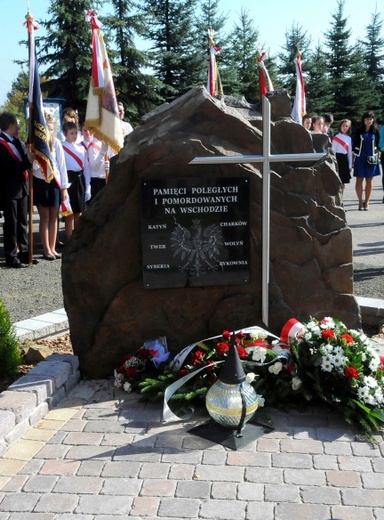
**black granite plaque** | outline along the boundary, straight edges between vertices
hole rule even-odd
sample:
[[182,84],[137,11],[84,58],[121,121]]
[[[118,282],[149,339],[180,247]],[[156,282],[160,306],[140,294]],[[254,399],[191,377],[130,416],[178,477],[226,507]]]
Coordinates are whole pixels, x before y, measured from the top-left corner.
[[141,217],[143,272],[143,283],[146,288],[195,287],[202,286],[237,285],[249,283],[250,204],[249,181],[248,177],[218,178],[195,177],[189,178],[154,179],[141,181]]

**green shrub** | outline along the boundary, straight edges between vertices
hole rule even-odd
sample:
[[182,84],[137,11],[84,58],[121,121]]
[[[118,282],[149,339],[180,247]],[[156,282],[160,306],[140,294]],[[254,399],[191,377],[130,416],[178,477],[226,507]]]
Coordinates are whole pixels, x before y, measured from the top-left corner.
[[12,376],[17,373],[19,366],[22,361],[22,357],[13,327],[11,322],[9,313],[0,299],[0,377],[8,376]]

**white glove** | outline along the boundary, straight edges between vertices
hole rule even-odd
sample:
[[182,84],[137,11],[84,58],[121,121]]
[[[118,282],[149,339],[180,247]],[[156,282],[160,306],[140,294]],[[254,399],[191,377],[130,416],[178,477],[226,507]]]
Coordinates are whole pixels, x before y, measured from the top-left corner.
[[89,186],[86,187],[85,196],[85,202],[88,202],[91,198],[91,187]]
[[110,167],[110,162],[108,161],[104,161],[104,167],[105,171],[109,171]]

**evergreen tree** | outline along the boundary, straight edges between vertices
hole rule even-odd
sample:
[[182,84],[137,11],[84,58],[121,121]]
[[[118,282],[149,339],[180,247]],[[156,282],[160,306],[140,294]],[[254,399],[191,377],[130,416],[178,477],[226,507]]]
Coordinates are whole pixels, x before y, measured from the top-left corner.
[[152,65],[155,75],[163,84],[160,93],[165,100],[170,101],[183,94],[191,88],[199,84],[199,80],[202,58],[196,51],[196,43],[193,23],[196,0],[145,0],[143,7],[146,18],[146,30],[145,34],[153,43]]
[[82,116],[85,112],[86,102],[90,83],[92,55],[91,48],[91,31],[90,24],[85,21],[85,13],[99,3],[91,0],[72,0],[64,2],[58,2],[52,0],[48,12],[52,18],[41,23],[47,29],[47,37],[36,39],[36,43],[39,47],[39,65],[47,65],[44,75],[49,79],[40,86],[47,92],[48,97],[67,99],[67,105],[79,110]]
[[308,56],[310,51],[311,39],[303,29],[302,27],[297,24],[293,23],[290,29],[285,32],[285,44],[282,52],[278,53],[278,58],[279,62],[278,66],[279,82],[281,86],[287,90],[290,96],[294,97],[296,89],[296,70],[294,61],[299,51],[302,56]]
[[[224,30],[224,27],[228,17],[223,14],[218,12],[219,5],[219,1],[209,0],[200,0],[200,10],[196,17],[195,26],[196,33],[198,36],[196,43],[198,45],[197,50],[202,59],[201,62],[201,66],[199,75],[201,84],[206,86],[207,80],[207,76],[209,57],[209,43],[208,30],[212,28],[215,32],[214,41],[221,48],[224,55],[228,49],[228,45]],[[217,55],[217,59],[220,75],[224,83],[226,78],[225,69],[221,70],[221,55]]]
[[327,58],[320,44],[318,44],[314,51],[310,53],[307,61],[303,56],[303,71],[305,80],[306,98],[306,106],[307,114],[314,115],[323,115],[328,112],[332,112],[333,107],[332,102],[332,92],[329,83]]
[[383,118],[383,113],[384,91],[383,87],[384,67],[384,39],[382,35],[382,21],[377,10],[372,15],[371,21],[366,30],[366,39],[359,42],[362,46],[364,63],[367,74],[367,89],[369,92],[369,108],[375,111],[376,114]]
[[142,72],[149,69],[150,61],[147,53],[139,50],[135,45],[135,37],[144,33],[144,23],[143,14],[135,10],[136,4],[131,0],[111,0],[113,14],[103,18],[103,33],[109,35],[109,40],[113,40],[116,50],[110,52],[109,57],[113,62],[114,84],[118,99],[123,102],[127,116],[131,120],[138,120],[138,117],[148,112],[161,102],[159,92],[162,84],[151,74]]
[[327,50],[326,54],[328,65],[331,92],[333,96],[332,111],[336,122],[346,117],[352,120],[355,124],[359,122],[362,114],[367,107],[367,87],[362,57],[362,52],[359,46],[352,47],[349,42],[351,34],[351,30],[347,28],[347,20],[344,16],[344,10],[345,0],[337,0],[337,6],[336,11],[332,16],[333,20],[330,30],[325,33]]
[[229,59],[226,62],[226,66],[235,72],[235,81],[229,85],[229,90],[232,95],[244,96],[248,102],[254,103],[259,100],[259,67],[257,59],[257,54],[259,34],[258,30],[254,28],[254,22],[249,16],[249,12],[242,7],[239,17],[239,22],[235,25],[233,30],[229,35],[229,40],[231,43],[228,54]]

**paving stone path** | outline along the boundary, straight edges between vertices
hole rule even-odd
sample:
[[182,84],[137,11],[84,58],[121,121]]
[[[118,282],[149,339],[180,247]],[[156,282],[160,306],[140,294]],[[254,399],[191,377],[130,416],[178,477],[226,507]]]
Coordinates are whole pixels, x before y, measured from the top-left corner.
[[211,442],[187,431],[207,418],[201,416],[187,423],[161,423],[161,403],[140,402],[136,394],[127,394],[113,387],[113,380],[104,381],[83,381],[36,425],[6,451],[0,459],[0,520],[106,520],[126,517],[135,520],[207,519],[222,520],[325,520],[329,519],[358,520],[384,520],[384,442],[382,436],[376,436],[379,446],[372,446],[347,427],[341,418],[323,406],[311,408],[302,413],[271,410],[274,430],[236,451]]

